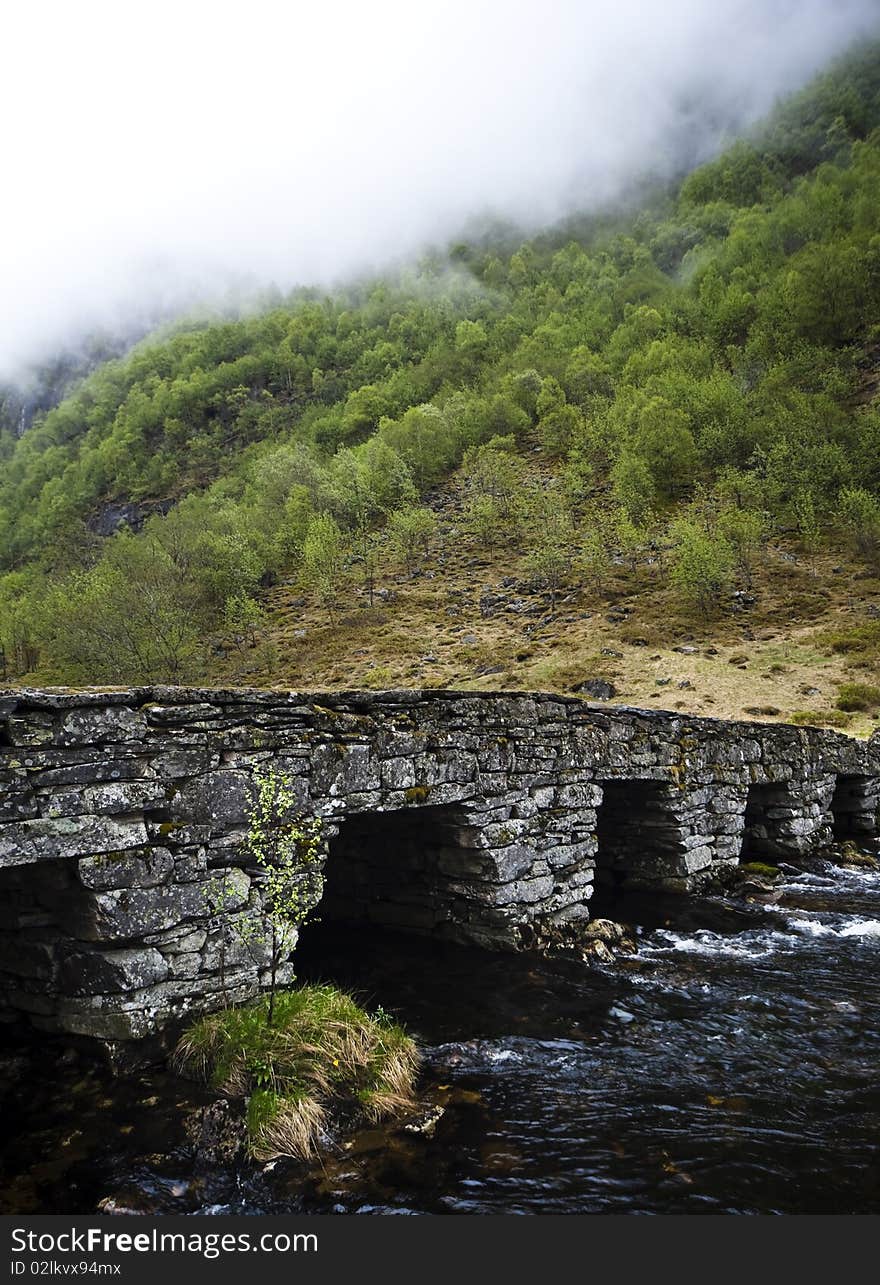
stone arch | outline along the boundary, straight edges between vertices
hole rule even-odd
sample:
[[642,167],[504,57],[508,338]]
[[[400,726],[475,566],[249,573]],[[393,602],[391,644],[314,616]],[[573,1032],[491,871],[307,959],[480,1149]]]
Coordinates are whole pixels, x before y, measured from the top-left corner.
[[552,892],[552,879],[546,888],[534,876],[536,852],[520,839],[516,822],[496,822],[461,802],[349,813],[334,822],[335,836],[330,839],[324,871],[325,884],[318,914],[322,919],[374,925],[496,947],[515,947],[520,944],[517,925],[522,905]]
[[608,895],[634,888],[660,887],[664,880],[686,875],[687,831],[683,816],[684,798],[668,781],[653,779],[611,779],[599,782],[603,795],[597,811],[596,887],[598,893]]
[[48,1019],[55,1013],[58,1001],[59,959],[56,947],[59,909],[69,894],[70,862],[55,861],[42,864],[25,864],[0,869],[0,1020],[7,1023],[21,1019]]
[[790,782],[755,782],[749,786],[746,800],[741,859],[779,858],[791,852],[792,823],[796,818],[798,810],[797,803],[793,796]]
[[839,774],[836,779],[830,805],[833,832],[836,839],[866,839],[876,834],[880,783],[877,778],[858,774]]

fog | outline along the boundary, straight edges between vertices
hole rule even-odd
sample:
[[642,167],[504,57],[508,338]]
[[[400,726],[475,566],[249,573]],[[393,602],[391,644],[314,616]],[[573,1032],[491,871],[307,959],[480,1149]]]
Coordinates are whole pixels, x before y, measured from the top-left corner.
[[710,154],[859,36],[878,29],[879,0],[381,0],[312,5],[280,0],[176,0],[137,5],[82,0],[78,4],[17,5],[4,15],[4,68],[0,77],[4,188],[0,225],[0,376],[7,376],[94,325],[122,326],[136,316],[223,294],[229,287],[328,283],[414,253],[427,242],[452,237],[470,216],[491,213],[533,226],[612,200],[641,174],[667,175]]

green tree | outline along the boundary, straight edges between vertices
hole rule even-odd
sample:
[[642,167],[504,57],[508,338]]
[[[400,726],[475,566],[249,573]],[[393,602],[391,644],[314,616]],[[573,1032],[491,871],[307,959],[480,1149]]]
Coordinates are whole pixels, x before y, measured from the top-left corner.
[[753,509],[737,508],[725,508],[720,514],[717,521],[717,531],[729,544],[733,552],[736,564],[748,587],[752,587],[755,564],[766,535],[766,524],[762,513]]
[[579,566],[586,581],[597,591],[601,590],[607,579],[610,563],[608,548],[602,531],[595,525],[586,530],[581,539],[578,560]]
[[662,494],[671,498],[679,494],[693,482],[698,462],[696,446],[686,415],[660,398],[652,398],[640,413],[637,431],[633,443],[633,449],[647,465],[655,485]]
[[380,517],[397,504],[413,498],[415,493],[409,470],[397,452],[382,440],[374,439],[363,447],[352,450],[344,449],[338,452],[331,464],[325,493],[336,513],[351,533],[357,559],[363,569],[364,583],[372,606],[376,572],[381,558],[381,548],[374,529]]
[[840,515],[856,552],[875,566],[880,561],[880,499],[861,487],[847,487],[840,492]]
[[310,522],[302,550],[302,565],[303,577],[308,587],[317,593],[327,609],[331,622],[333,621],[333,606],[344,572],[343,544],[342,535],[336,522],[329,514],[319,514]]
[[646,519],[656,499],[656,490],[652,473],[647,463],[642,457],[627,450],[623,450],[611,470],[612,491],[615,499],[633,522],[638,523]]
[[805,487],[799,487],[795,492],[792,501],[792,507],[798,532],[804,548],[810,552],[815,551],[819,544],[821,536],[821,523],[814,496],[812,491]]
[[648,540],[648,532],[646,527],[634,521],[628,510],[622,507],[614,512],[611,523],[611,537],[619,553],[628,564],[631,571],[635,572]]
[[734,562],[734,551],[725,537],[709,534],[702,525],[687,518],[680,518],[670,525],[670,535],[673,547],[671,574],[672,582],[686,602],[700,610],[706,616],[718,609],[730,588]]
[[574,526],[571,515],[562,505],[560,496],[552,493],[538,493],[533,499],[530,509],[530,527],[537,537],[536,544],[528,554],[527,565],[530,575],[537,584],[549,590],[551,597],[551,608],[555,607],[556,595],[565,584],[570,576],[576,548]]
[[269,998],[266,1024],[273,1025],[279,967],[295,946],[300,929],[319,900],[323,889],[322,865],[324,854],[322,818],[304,816],[297,812],[291,782],[273,766],[254,772],[255,798],[249,814],[245,849],[257,868],[256,880],[261,902],[259,920],[246,919],[241,922],[250,940],[259,934],[269,951]]
[[119,683],[158,682],[180,683],[192,674],[199,652],[199,634],[193,609],[193,586],[156,538],[140,538],[124,533],[115,536],[101,560],[94,569],[67,577],[51,589],[41,614],[41,633],[51,670],[62,679],[87,683],[106,681]]
[[549,591],[552,611],[555,607],[557,593],[563,588],[570,573],[572,562],[572,549],[563,544],[555,541],[541,544],[529,551],[526,561],[528,573],[535,584]]
[[465,455],[462,472],[467,490],[473,495],[488,497],[495,501],[501,514],[511,520],[519,497],[525,488],[525,471],[522,459],[516,454],[514,438],[510,437],[495,437],[485,444],[469,450]]
[[223,623],[225,633],[232,638],[234,645],[240,652],[247,643],[252,647],[256,647],[256,634],[263,621],[263,612],[258,602],[247,594],[236,594],[228,598],[225,605]]
[[425,507],[417,506],[409,506],[392,512],[389,517],[387,530],[390,543],[395,556],[403,563],[411,576],[420,557],[426,553],[437,533],[437,519],[433,511]]

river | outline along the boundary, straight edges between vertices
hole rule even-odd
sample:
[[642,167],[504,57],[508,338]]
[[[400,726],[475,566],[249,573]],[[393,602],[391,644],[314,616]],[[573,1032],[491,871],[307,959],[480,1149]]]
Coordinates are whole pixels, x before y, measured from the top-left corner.
[[166,1072],[152,1071],[115,1081],[93,1062],[55,1045],[8,1048],[0,1062],[0,1211],[21,1213],[132,1210],[205,1214],[282,1212],[433,1213],[868,1213],[880,1209],[880,872],[812,859],[801,868],[787,867],[771,898],[631,899],[615,906],[615,915],[635,925],[639,951],[607,965],[500,955],[413,938],[316,925],[307,930],[300,961],[300,978],[333,980],[402,1018],[425,1052],[424,1097],[434,1123],[425,1130],[371,1129],[310,1167],[282,1160],[270,1166],[212,1167],[196,1162],[183,1134],[182,1115],[209,1095]]

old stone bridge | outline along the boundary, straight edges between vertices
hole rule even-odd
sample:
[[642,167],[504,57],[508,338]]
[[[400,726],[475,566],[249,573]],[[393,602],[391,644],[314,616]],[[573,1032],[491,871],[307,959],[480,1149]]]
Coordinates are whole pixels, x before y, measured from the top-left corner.
[[258,993],[267,982],[265,953],[240,930],[243,920],[261,915],[260,876],[242,854],[256,768],[271,762],[290,780],[303,813],[322,816],[326,879],[321,917],[382,924],[501,949],[526,949],[550,933],[575,929],[588,918],[591,893],[600,882],[693,892],[742,857],[785,858],[825,844],[834,836],[869,836],[875,832],[880,778],[880,737],[866,743],[823,730],[717,721],[635,709],[599,707],[554,695],[414,692],[320,694],[147,688],[104,692],[23,691],[0,694],[0,1009],[5,1017],[26,1015],[38,1028],[94,1036],[120,1048],[190,1014]]

